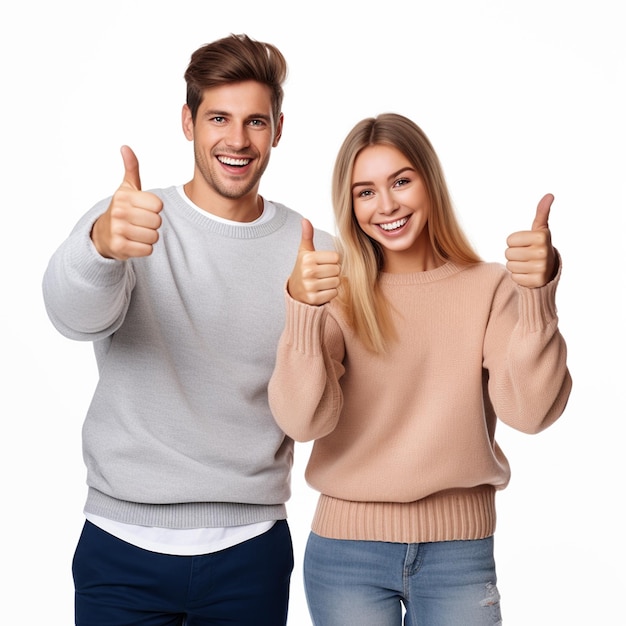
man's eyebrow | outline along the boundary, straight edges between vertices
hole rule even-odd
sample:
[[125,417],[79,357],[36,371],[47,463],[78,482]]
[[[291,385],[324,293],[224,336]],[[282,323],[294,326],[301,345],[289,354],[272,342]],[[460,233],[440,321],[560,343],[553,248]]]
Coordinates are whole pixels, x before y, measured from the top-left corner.
[[248,119],[262,119],[267,121],[271,121],[272,117],[270,114],[262,113],[257,113],[248,116]]
[[209,116],[223,116],[225,117],[229,115],[227,111],[215,109],[209,109],[204,112],[204,115],[208,117]]
[[[232,113],[224,110],[212,109],[204,111],[204,115],[207,117],[219,116],[220,117],[232,117]],[[263,119],[264,121],[271,122],[272,116],[266,113],[254,113],[247,116],[246,115],[246,119]]]

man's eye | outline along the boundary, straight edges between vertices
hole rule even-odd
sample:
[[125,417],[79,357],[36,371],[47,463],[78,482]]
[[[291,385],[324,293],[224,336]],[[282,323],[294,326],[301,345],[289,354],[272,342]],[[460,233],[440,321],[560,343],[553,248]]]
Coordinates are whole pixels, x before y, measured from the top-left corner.
[[223,116],[214,116],[212,119],[212,121],[219,124],[224,123],[225,119]]
[[256,119],[250,121],[250,125],[259,127],[264,125],[264,124],[263,120]]

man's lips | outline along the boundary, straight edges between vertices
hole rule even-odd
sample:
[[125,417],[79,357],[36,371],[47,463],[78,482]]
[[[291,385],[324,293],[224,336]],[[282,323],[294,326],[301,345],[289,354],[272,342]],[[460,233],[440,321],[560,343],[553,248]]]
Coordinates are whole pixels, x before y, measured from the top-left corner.
[[242,157],[236,157],[218,156],[217,158],[219,162],[225,165],[230,166],[239,167],[243,167],[247,165],[251,162],[252,158]]

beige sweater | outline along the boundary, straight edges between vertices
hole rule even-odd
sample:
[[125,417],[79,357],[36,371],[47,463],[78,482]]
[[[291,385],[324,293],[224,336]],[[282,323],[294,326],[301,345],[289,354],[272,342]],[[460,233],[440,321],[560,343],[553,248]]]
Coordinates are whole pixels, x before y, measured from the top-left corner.
[[506,487],[510,477],[509,463],[495,440],[496,419],[526,433],[538,433],[562,415],[572,386],[566,363],[566,345],[558,329],[555,293],[559,277],[541,289],[517,287],[501,264],[487,263],[464,267],[449,263],[434,270],[412,274],[383,274],[380,281],[385,295],[395,308],[394,320],[399,338],[384,357],[368,352],[343,319],[338,306],[332,302],[319,308],[300,303],[286,295],[287,316],[269,389],[270,404],[279,426],[296,441],[315,441],[306,471],[307,482],[321,494],[312,527],[315,533],[332,538],[409,542],[483,538],[495,531],[495,491]]

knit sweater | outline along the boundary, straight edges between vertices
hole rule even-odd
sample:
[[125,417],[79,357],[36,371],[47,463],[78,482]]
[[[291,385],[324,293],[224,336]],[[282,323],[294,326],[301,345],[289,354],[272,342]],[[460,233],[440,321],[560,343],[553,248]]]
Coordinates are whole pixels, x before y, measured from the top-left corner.
[[541,289],[518,287],[501,264],[487,262],[463,267],[450,262],[434,270],[410,274],[382,274],[380,284],[391,306],[398,337],[385,355],[372,355],[347,324],[335,300],[319,308],[295,301],[286,294],[286,325],[279,344],[276,367],[269,385],[270,406],[280,427],[297,441],[314,441],[306,472],[307,482],[321,494],[312,527],[314,532],[329,538],[411,542],[484,538],[495,531],[495,491],[505,488],[510,478],[510,465],[495,439],[497,419],[525,433],[537,433],[550,425],[563,413],[572,385],[566,362],[566,345],[558,329],[555,292],[560,275]]
[[[58,331],[72,339],[93,342],[100,377],[83,426],[83,449],[89,487],[85,512],[126,523],[169,528],[224,527],[285,518],[294,443],[277,426],[268,407],[267,384],[274,365],[276,346],[284,323],[283,286],[294,265],[301,236],[301,215],[275,202],[275,216],[265,223],[245,225],[217,222],[186,203],[174,187],[152,191],[164,201],[159,240],[150,256],[122,261],[101,258],[90,239],[91,226],[110,203],[108,198],[98,203],[81,220],[52,257],[42,282],[47,313]],[[320,246],[333,247],[331,236],[317,231]]]

